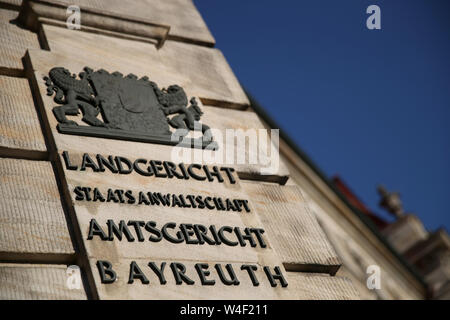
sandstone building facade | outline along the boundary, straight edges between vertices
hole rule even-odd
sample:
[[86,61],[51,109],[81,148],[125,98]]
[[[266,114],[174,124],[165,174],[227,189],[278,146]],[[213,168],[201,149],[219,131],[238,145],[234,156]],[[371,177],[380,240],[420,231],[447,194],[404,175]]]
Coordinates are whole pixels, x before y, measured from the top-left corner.
[[[58,0],[0,0],[0,220],[0,299],[378,299],[419,299],[448,296],[448,268],[443,259],[428,268],[425,256],[448,256],[448,235],[444,232],[429,237],[425,230],[416,232],[417,239],[405,246],[396,224],[383,232],[319,171],[287,137],[279,137],[280,159],[276,172],[264,173],[264,161],[253,163],[254,150],[242,147],[235,139],[219,139],[228,129],[243,130],[255,129],[259,140],[267,141],[262,129],[276,127],[254,100],[245,93],[191,0]],[[200,156],[232,149],[235,155],[245,155],[244,163],[232,164],[174,160],[174,150],[199,150]],[[380,266],[381,289],[370,290],[367,285],[367,268],[371,265]],[[71,4],[81,8],[81,29],[67,27]],[[190,137],[182,147],[175,147],[170,134],[183,127]],[[72,271],[68,266],[79,267],[82,282],[78,288],[71,287]],[[194,118],[201,121],[199,138],[192,129]],[[439,284],[431,294],[429,282]],[[214,137],[208,136],[209,128],[214,129]]]

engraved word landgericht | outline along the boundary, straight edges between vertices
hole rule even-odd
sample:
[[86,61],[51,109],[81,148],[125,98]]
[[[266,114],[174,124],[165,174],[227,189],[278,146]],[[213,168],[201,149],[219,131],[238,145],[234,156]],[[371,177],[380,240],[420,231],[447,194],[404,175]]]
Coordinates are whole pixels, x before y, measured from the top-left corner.
[[[54,101],[60,105],[53,108],[53,112],[59,124],[57,128],[59,133],[144,142],[193,147],[216,150],[218,144],[214,142],[208,126],[198,122],[203,113],[197,103],[196,98],[191,98],[189,102],[184,89],[177,85],[172,85],[162,90],[146,76],[139,79],[136,75],[132,74],[125,76],[119,72],[110,73],[102,69],[95,71],[87,67],[77,76],[63,67],[53,67],[49,73],[49,77],[44,77],[47,87],[48,96],[55,94]],[[80,125],[76,122],[68,119],[66,115],[75,116],[79,114],[81,110],[83,116],[82,121],[90,126]],[[202,138],[190,138],[186,137],[193,129],[202,131]],[[176,129],[175,133],[170,131],[170,127]],[[100,113],[102,120],[98,119]]]

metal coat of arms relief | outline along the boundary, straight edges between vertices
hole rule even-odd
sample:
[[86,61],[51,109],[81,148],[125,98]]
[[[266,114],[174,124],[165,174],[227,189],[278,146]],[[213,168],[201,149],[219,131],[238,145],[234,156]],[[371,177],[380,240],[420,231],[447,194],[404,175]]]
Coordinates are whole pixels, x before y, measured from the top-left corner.
[[[172,85],[165,89],[160,89],[155,82],[150,81],[148,77],[139,78],[132,74],[125,76],[118,72],[110,73],[102,69],[95,71],[87,67],[77,76],[61,66],[50,69],[49,77],[44,77],[47,87],[47,92],[49,96],[55,95],[53,100],[60,105],[53,108],[53,112],[58,122],[57,128],[60,133],[144,142],[193,147],[216,150],[218,144],[214,142],[208,126],[199,122],[203,113],[194,97],[189,100],[183,88],[177,85]],[[82,114],[82,122],[88,125],[82,125],[66,117]],[[201,137],[197,138],[186,136],[195,130],[201,131]]]

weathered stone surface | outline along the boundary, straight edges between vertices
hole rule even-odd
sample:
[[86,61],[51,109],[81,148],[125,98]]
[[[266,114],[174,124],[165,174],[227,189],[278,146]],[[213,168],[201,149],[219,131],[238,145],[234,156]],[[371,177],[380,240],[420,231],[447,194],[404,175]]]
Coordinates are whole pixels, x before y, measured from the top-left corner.
[[285,265],[286,269],[295,271],[326,272],[331,274],[335,274],[341,264],[339,259],[313,214],[310,211],[299,188],[295,186],[281,186],[258,183],[246,183],[242,182],[243,187],[246,191],[259,214],[276,251]]
[[41,128],[31,94],[28,79],[0,76],[0,150],[0,154],[8,155],[8,151],[20,154],[27,155],[34,152],[37,153],[36,157],[45,156],[46,147]]
[[172,41],[167,41],[162,49],[159,50],[162,64],[169,67],[174,74],[179,73],[187,76],[195,87],[193,89],[193,94],[200,97],[204,104],[219,106],[227,106],[239,108],[244,108],[249,104],[248,99],[221,51],[213,49]]
[[12,255],[15,259],[18,253],[28,257],[32,255],[35,259],[47,261],[53,259],[63,260],[74,253],[63,210],[61,204],[59,193],[50,162],[9,159],[0,158],[0,192],[2,196],[0,203],[0,255],[2,259],[9,259]]
[[95,34],[48,25],[44,25],[43,27],[50,48],[52,52],[61,54],[61,57],[74,61],[75,60],[82,61],[83,66],[88,65],[94,68],[101,67],[107,70],[118,70],[125,74],[132,73],[139,75],[146,75],[163,87],[175,83],[181,86],[191,95],[200,97],[207,104],[213,104],[219,106],[227,106],[237,108],[247,108],[249,101],[225,59],[219,50],[172,41],[166,41],[163,47],[158,50],[152,44]]
[[32,32],[19,27],[12,21],[16,19],[18,15],[17,11],[8,10],[4,9],[0,9],[0,44],[1,42],[0,51],[0,73],[7,73],[16,72],[23,69],[23,65],[21,59],[24,55],[28,47],[29,48],[40,48],[38,38],[36,34]]
[[[266,233],[262,236],[267,247],[263,248],[256,239],[257,247],[251,247],[247,240],[245,246],[211,245],[206,243],[202,245],[181,243],[171,243],[164,239],[158,242],[149,242],[148,237],[152,235],[143,229],[145,240],[140,242],[134,229],[130,225],[130,230],[136,241],[131,242],[126,239],[110,241],[102,241],[98,235],[88,240],[89,228],[91,219],[95,219],[106,233],[108,229],[106,223],[109,218],[119,225],[120,219],[126,222],[130,220],[145,221],[156,221],[158,230],[167,222],[173,222],[178,225],[172,233],[177,233],[179,224],[201,224],[206,226],[215,225],[217,229],[224,226],[239,227],[243,231],[244,227],[263,228],[258,214],[249,202],[250,213],[243,208],[241,212],[235,211],[226,211],[195,208],[182,208],[172,204],[168,206],[139,204],[139,192],[159,192],[163,194],[190,195],[214,198],[248,200],[239,183],[231,184],[225,179],[224,183],[204,181],[171,179],[141,176],[134,172],[127,175],[114,174],[110,172],[95,173],[88,169],[84,171],[65,170],[68,187],[81,229],[86,248],[90,257],[97,257],[102,256],[106,253],[115,261],[121,258],[136,258],[153,257],[163,259],[179,259],[183,260],[192,259],[214,261],[221,261],[225,256],[228,262],[258,262],[264,255],[267,260],[275,258]],[[97,187],[106,200],[109,189],[131,190],[136,199],[134,204],[96,201],[77,200],[76,186],[93,188]],[[79,156],[69,151],[70,159],[72,164],[79,164],[81,160]],[[231,241],[237,241],[236,234],[227,234]],[[95,154],[90,157],[95,158]]]
[[[108,169],[104,172],[93,172],[89,169],[83,170],[69,170],[64,166],[64,172],[68,185],[68,189],[94,275],[99,293],[100,299],[135,299],[177,298],[190,299],[196,298],[271,299],[289,298],[288,288],[271,288],[262,269],[263,265],[272,268],[278,266],[285,272],[282,264],[271,247],[269,232],[264,232],[262,236],[264,245],[254,236],[255,246],[251,246],[249,240],[244,240],[245,246],[237,243],[238,239],[235,233],[227,231],[226,236],[229,241],[235,241],[236,245],[200,243],[187,244],[186,235],[181,243],[173,243],[164,238],[158,241],[150,241],[149,238],[156,236],[141,226],[143,238],[141,240],[133,226],[129,225],[129,221],[155,222],[159,231],[165,223],[172,222],[177,226],[169,231],[174,238],[179,231],[180,224],[203,224],[208,230],[207,235],[212,237],[209,227],[213,224],[218,231],[223,226],[238,227],[243,234],[245,228],[263,228],[258,213],[249,200],[250,212],[225,211],[175,206],[172,201],[170,205],[139,204],[139,191],[148,192],[160,192],[164,194],[205,196],[247,200],[238,180],[235,184],[230,184],[226,178],[224,183],[204,181],[161,178],[141,176],[134,172],[127,175],[111,173]],[[208,263],[212,269],[216,263],[232,264],[247,277],[238,288],[219,285],[213,288],[209,286],[202,286],[197,278],[195,285],[187,287],[174,285],[173,276],[167,275],[168,284],[162,285],[151,280],[154,285],[147,287],[138,282],[130,285],[126,284],[131,261],[136,261],[140,267],[152,272],[147,266],[148,262],[180,262],[190,269],[189,276],[195,276],[194,263]],[[118,283],[101,285],[98,271],[95,265],[98,260],[111,262],[119,277]],[[108,189],[130,191],[137,201],[133,203],[108,201]],[[261,286],[254,288],[245,272],[239,269],[242,264],[258,265]],[[128,225],[132,240],[123,233],[122,239],[110,232],[107,225],[109,219],[119,226],[121,221]],[[91,201],[85,195],[81,196],[75,191],[77,186],[81,187],[98,188],[105,199],[94,201],[94,194],[90,192]],[[69,151],[71,165],[80,165],[80,154]],[[110,240],[102,239],[97,229],[92,227],[93,218]],[[197,236],[193,235],[192,240],[198,240]],[[171,272],[168,266],[167,272]]]
[[203,44],[211,46],[214,45],[214,39],[203,20],[191,0],[135,0],[132,5],[123,0],[110,0],[106,1],[98,0],[59,0],[59,2],[67,3],[67,5],[79,5],[81,9],[86,8],[91,8],[121,16],[126,16],[131,17],[139,21],[146,21],[170,26],[170,30],[169,37],[175,39]]
[[291,291],[295,294],[290,299],[313,300],[355,300],[360,299],[358,291],[354,287],[349,279],[335,276],[336,277],[320,274],[310,274],[294,272],[287,272],[287,276],[289,283],[289,285],[296,289]]
[[407,214],[402,216],[385,228],[383,232],[389,242],[401,253],[405,253],[410,249],[416,244],[424,240],[428,237],[428,233],[425,228],[423,224],[417,216],[412,214]]
[[[222,283],[215,267],[216,263],[221,265],[224,271],[226,262],[217,261],[212,263],[207,261],[175,261],[186,266],[186,275],[195,283],[191,285],[184,284],[176,285],[173,273],[170,267],[171,260],[160,261],[152,258],[146,259],[123,259],[111,265],[118,278],[115,282],[108,284],[101,283],[96,259],[91,259],[90,261],[100,299],[188,299],[192,300],[223,299],[243,300],[256,299],[323,300],[355,300],[360,299],[358,291],[354,287],[349,279],[341,277],[334,277],[322,274],[291,272],[282,271],[289,286],[283,288],[278,280],[276,281],[277,287],[271,287],[262,265],[257,265],[255,275],[259,283],[258,287],[253,285],[246,270],[241,270],[241,264],[232,263],[232,267],[235,274],[240,283],[236,285],[227,286]],[[201,285],[198,273],[195,268],[195,263],[209,263],[208,269],[211,273],[206,279],[215,281],[215,285]],[[150,283],[145,284],[134,278],[133,283],[129,283],[130,264],[134,261]],[[164,273],[166,284],[161,285],[159,279],[149,265],[150,261],[160,268],[162,262],[166,262]]]
[[[74,72],[80,72],[90,59],[75,58],[69,59],[59,54],[32,50],[26,60],[30,61],[31,67],[34,71],[35,80],[38,85],[44,108],[43,113],[46,117],[55,140],[56,146],[59,151],[70,150],[80,154],[85,152],[126,156],[134,159],[141,158],[160,160],[170,160],[176,162],[184,162],[174,160],[175,155],[181,156],[183,152],[188,152],[191,156],[185,163],[199,162],[194,159],[194,149],[182,148],[174,148],[170,146],[136,142],[62,134],[57,131],[57,122],[52,110],[55,105],[52,97],[47,96],[47,88],[43,79],[53,66],[63,66]],[[226,137],[225,129],[262,129],[263,125],[254,113],[212,107],[202,106],[203,114],[201,121],[213,128],[222,132],[222,136]],[[246,153],[245,163],[233,165],[239,173],[249,179],[256,179],[283,183],[288,175],[286,167],[281,160],[279,164],[278,172],[268,175],[261,174],[261,169],[271,165],[266,161],[270,157],[262,156],[258,160],[267,163],[257,164],[251,163],[250,154],[255,155],[256,151],[236,146],[235,154]],[[133,65],[133,60],[128,64],[117,66],[107,65],[109,58],[102,62],[95,63],[97,69],[103,68],[110,71],[118,70],[124,73],[134,72],[140,77],[147,74],[156,76],[157,72],[144,73],[137,65]],[[152,77],[151,80],[155,81],[160,87],[179,82],[160,81]],[[203,160],[207,160],[206,155],[212,152],[196,150]],[[218,151],[212,154],[225,154],[225,149],[221,143]],[[232,146],[237,144],[237,140],[227,139],[226,144]],[[189,97],[193,96],[187,88],[186,92]],[[209,162],[213,164],[218,162]]]
[[0,300],[86,300],[86,295],[81,282],[81,289],[69,289],[66,284],[67,280],[66,269],[67,267],[63,265],[41,265],[19,264],[0,264]]

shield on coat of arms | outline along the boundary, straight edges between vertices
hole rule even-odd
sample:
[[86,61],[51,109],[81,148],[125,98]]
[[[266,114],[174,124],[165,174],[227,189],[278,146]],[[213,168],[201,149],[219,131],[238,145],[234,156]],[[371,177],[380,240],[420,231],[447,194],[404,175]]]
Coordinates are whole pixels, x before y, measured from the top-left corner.
[[110,73],[100,70],[91,74],[90,77],[91,82],[101,102],[100,106],[106,123],[113,128],[156,135],[171,136],[168,122],[161,105],[155,92],[155,84],[145,79],[137,79],[137,77],[131,75],[124,77],[119,73]]

